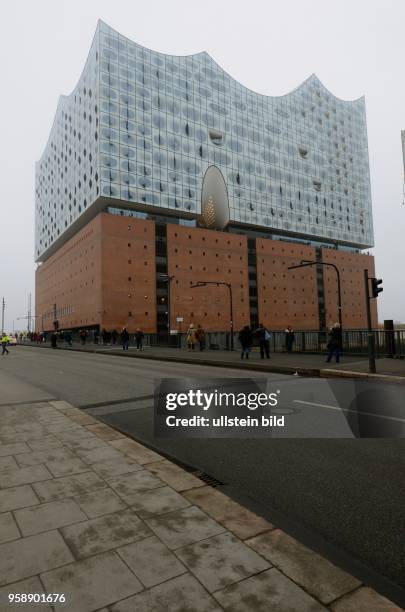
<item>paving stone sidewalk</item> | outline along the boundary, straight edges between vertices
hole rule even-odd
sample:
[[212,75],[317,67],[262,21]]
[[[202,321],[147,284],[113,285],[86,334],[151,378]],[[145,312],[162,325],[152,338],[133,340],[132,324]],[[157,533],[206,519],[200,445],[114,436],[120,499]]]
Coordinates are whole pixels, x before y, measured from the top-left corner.
[[[337,612],[399,612],[399,608],[351,576],[275,527],[162,457],[63,401],[0,406],[0,610],[42,610],[134,612],[204,612],[225,610],[234,612],[316,612],[326,610]],[[8,594],[56,594],[65,594],[66,603],[8,604]]]

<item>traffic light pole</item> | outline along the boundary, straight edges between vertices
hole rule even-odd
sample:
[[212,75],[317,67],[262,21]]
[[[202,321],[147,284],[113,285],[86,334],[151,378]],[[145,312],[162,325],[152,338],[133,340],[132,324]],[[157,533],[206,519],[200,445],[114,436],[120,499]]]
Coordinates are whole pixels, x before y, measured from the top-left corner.
[[375,341],[373,332],[372,328],[371,311],[370,301],[369,282],[368,271],[366,268],[364,271],[365,292],[366,302],[368,337],[368,346],[369,368],[369,373],[376,373],[375,352]]

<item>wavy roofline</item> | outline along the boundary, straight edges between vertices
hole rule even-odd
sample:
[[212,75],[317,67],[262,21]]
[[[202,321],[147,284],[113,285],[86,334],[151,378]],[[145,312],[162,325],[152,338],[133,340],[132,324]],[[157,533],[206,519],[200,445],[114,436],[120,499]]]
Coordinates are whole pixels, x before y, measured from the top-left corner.
[[101,23],[119,36],[125,39],[141,48],[165,57],[179,58],[196,57],[194,56],[204,55],[232,80],[248,91],[258,96],[273,99],[287,97],[305,86],[308,81],[315,79],[328,95],[337,100],[344,103],[355,103],[364,100],[364,94],[356,98],[349,100],[344,99],[337,96],[327,88],[315,73],[312,73],[297,86],[284,94],[278,95],[263,94],[252,89],[242,83],[226,70],[205,50],[193,53],[180,55],[176,54],[165,53],[145,46],[122,34],[117,30],[101,19],[98,20],[97,31]]
[[46,142],[41,155],[35,163],[36,165],[40,164],[45,153],[52,135],[58,114],[63,101],[71,97],[77,89],[86,70],[92,49],[100,30],[101,25],[105,26],[119,36],[145,50],[169,58],[189,58],[204,55],[222,72],[234,82],[247,91],[262,98],[269,99],[280,99],[288,97],[302,89],[312,80],[316,80],[320,87],[332,98],[338,101],[347,104],[353,104],[364,103],[365,98],[364,94],[360,97],[349,100],[344,99],[337,96],[327,88],[314,72],[297,86],[284,94],[276,95],[263,94],[252,89],[242,83],[226,70],[205,50],[189,54],[178,55],[161,52],[142,45],[122,34],[117,30],[101,19],[98,19],[96,29],[86,59],[84,66],[75,85],[69,94],[62,94],[59,96],[51,128]]

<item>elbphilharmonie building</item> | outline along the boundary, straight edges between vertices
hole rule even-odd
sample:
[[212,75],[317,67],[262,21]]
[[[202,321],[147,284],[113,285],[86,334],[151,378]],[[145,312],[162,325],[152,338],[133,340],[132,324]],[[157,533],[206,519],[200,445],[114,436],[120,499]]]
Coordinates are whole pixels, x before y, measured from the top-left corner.
[[[50,305],[61,301],[61,296],[51,292],[45,273],[86,228],[114,223],[143,225],[154,228],[154,278],[150,282],[159,284],[159,274],[177,271],[169,253],[174,225],[196,236],[215,236],[220,241],[238,236],[246,250],[245,306],[239,323],[261,319],[274,321],[274,307],[264,305],[257,259],[258,240],[264,242],[265,249],[287,245],[293,258],[295,249],[312,249],[309,259],[351,258],[350,265],[356,267],[356,257],[372,259],[358,252],[373,245],[373,231],[365,106],[364,98],[344,102],[328,91],[314,74],[285,96],[271,97],[253,92],[224,71],[205,51],[187,56],[167,55],[143,48],[99,21],[84,70],[72,94],[61,97],[46,147],[36,167],[36,233],[35,256],[40,265],[36,276],[41,277],[38,306],[47,321]],[[316,268],[307,272],[314,275],[314,312],[308,327],[327,324],[327,271],[321,283]],[[56,317],[70,327],[103,325],[102,316],[72,317],[80,305],[63,303]],[[118,317],[113,326],[139,324],[146,320],[136,313],[138,303],[123,309],[132,314]],[[220,321],[211,322],[211,315],[196,314],[185,306],[177,318],[201,318],[201,324],[217,329]],[[151,309],[140,308],[159,324],[159,298]],[[159,235],[165,244],[163,251],[157,244]],[[105,315],[103,299],[97,307]],[[279,320],[291,318],[287,310]],[[214,272],[206,265],[205,276]],[[156,223],[166,229],[157,231]],[[105,284],[101,278],[93,283]]]

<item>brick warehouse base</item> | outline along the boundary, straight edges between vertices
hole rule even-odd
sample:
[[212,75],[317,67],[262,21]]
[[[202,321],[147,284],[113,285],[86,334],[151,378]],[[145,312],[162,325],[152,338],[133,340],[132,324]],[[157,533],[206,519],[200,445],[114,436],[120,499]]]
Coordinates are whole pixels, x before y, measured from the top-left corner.
[[[171,329],[186,330],[190,323],[201,324],[206,331],[224,331],[229,329],[230,313],[229,293],[225,285],[191,288],[193,284],[204,281],[230,283],[232,287],[234,322],[235,330],[258,319],[271,329],[283,329],[288,325],[304,330],[317,330],[322,322],[329,326],[337,320],[337,291],[334,271],[324,266],[320,277],[315,266],[289,271],[288,267],[304,260],[317,260],[336,264],[341,272],[343,325],[347,330],[366,327],[363,278],[363,270],[367,268],[374,275],[374,259],[369,255],[323,248],[319,249],[304,244],[256,237],[254,263],[248,253],[248,241],[245,235],[191,227],[168,223],[163,234],[152,220],[100,213],[36,270],[36,331],[51,330],[56,319],[60,329],[76,329],[82,327],[96,327],[119,331],[125,326],[132,333],[140,326],[146,333],[156,333],[158,316],[161,330],[167,320],[168,302],[170,292]],[[162,272],[174,277],[169,289],[163,290],[159,276]],[[257,315],[253,310],[252,294],[257,295]],[[377,326],[377,312],[373,303],[373,325]]]

